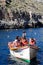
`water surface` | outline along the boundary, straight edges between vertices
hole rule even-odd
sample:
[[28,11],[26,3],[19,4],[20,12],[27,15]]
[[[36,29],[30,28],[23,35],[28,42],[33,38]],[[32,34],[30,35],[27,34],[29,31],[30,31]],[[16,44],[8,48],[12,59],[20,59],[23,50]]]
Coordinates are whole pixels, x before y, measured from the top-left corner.
[[[0,30],[0,65],[27,65],[29,64],[15,59],[13,59],[11,58],[10,53],[8,47],[8,43],[9,41],[13,41],[16,37],[17,35],[22,36],[23,29],[15,30],[16,29],[11,29],[9,30]],[[37,46],[39,46],[40,48],[40,49],[37,55],[37,61],[32,62],[30,65],[43,65],[43,28],[35,28],[33,29],[25,29],[27,36],[28,39],[32,37],[36,38],[36,40],[37,44],[36,42]]]

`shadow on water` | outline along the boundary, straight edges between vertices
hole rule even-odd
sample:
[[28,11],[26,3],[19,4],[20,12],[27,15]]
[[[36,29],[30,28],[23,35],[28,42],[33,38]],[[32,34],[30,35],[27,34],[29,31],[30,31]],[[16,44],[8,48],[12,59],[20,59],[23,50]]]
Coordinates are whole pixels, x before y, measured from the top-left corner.
[[39,65],[40,61],[38,61],[36,57],[35,58],[31,60],[30,65]]

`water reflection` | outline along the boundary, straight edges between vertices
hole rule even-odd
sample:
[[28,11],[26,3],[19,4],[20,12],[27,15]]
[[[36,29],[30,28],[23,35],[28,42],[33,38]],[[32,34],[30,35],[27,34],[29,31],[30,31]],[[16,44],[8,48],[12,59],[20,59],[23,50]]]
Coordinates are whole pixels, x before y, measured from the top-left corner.
[[35,59],[31,60],[30,65],[38,65],[38,61],[37,58],[33,58]]
[[16,58],[11,55],[9,55],[8,62],[9,60],[9,64],[7,65],[29,65],[29,63],[27,63],[21,60]]
[[[9,41],[13,41],[17,35],[21,36],[23,31],[22,29],[18,30],[17,30],[11,29],[13,30],[6,30],[8,31],[4,30],[0,30],[0,65],[29,65],[29,63],[26,63],[18,60],[18,61],[14,59],[14,61],[9,54],[8,56],[9,53],[8,44]],[[30,63],[30,65],[43,65],[43,28],[38,28],[34,29],[25,29],[25,30],[27,34],[27,38],[29,39],[30,37],[34,37],[35,38],[37,43],[36,43],[39,48],[40,46],[40,51],[38,52],[37,59]],[[38,62],[37,60],[38,58]]]
[[41,62],[36,59],[38,58],[34,58],[33,61],[32,59],[30,63],[25,62],[19,59],[12,57],[14,56],[9,55],[8,60],[8,65],[39,65],[40,63]]

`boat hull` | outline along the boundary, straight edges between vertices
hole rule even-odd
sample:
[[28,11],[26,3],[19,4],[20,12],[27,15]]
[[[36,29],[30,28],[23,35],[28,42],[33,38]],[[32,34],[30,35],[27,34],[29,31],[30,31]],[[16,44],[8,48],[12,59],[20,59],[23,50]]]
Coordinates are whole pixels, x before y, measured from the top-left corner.
[[[26,49],[19,49],[20,50],[12,51],[12,50],[10,50],[11,55],[13,55],[15,57],[25,61],[30,62],[30,51],[29,51],[30,50],[30,48],[26,48]],[[29,51],[29,52],[28,52]]]
[[25,62],[30,62],[30,60],[34,58],[35,57],[36,57],[37,50],[35,49],[33,49],[29,47],[29,48],[16,50],[14,51],[15,50],[10,50],[11,55],[22,60],[27,61]]
[[30,60],[36,57],[37,51],[38,50],[30,48]]

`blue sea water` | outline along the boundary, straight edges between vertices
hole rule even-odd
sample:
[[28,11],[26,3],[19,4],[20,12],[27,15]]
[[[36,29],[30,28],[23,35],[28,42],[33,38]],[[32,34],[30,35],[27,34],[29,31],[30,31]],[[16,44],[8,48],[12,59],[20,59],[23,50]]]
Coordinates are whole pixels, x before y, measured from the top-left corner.
[[[25,30],[21,29],[16,30],[14,29],[10,29],[8,30],[0,30],[0,65],[28,65],[28,63],[23,62],[18,60],[18,61],[14,59],[14,60],[11,58],[10,53],[8,47],[8,42],[13,41],[16,37],[17,35],[22,36],[22,32]],[[26,36],[28,39],[32,37],[37,39],[36,40],[37,43],[36,43],[39,48],[40,46],[40,48],[37,54],[37,62],[33,61],[30,65],[43,65],[43,28],[32,28],[34,29],[31,28],[29,29],[25,29],[27,36]]]

